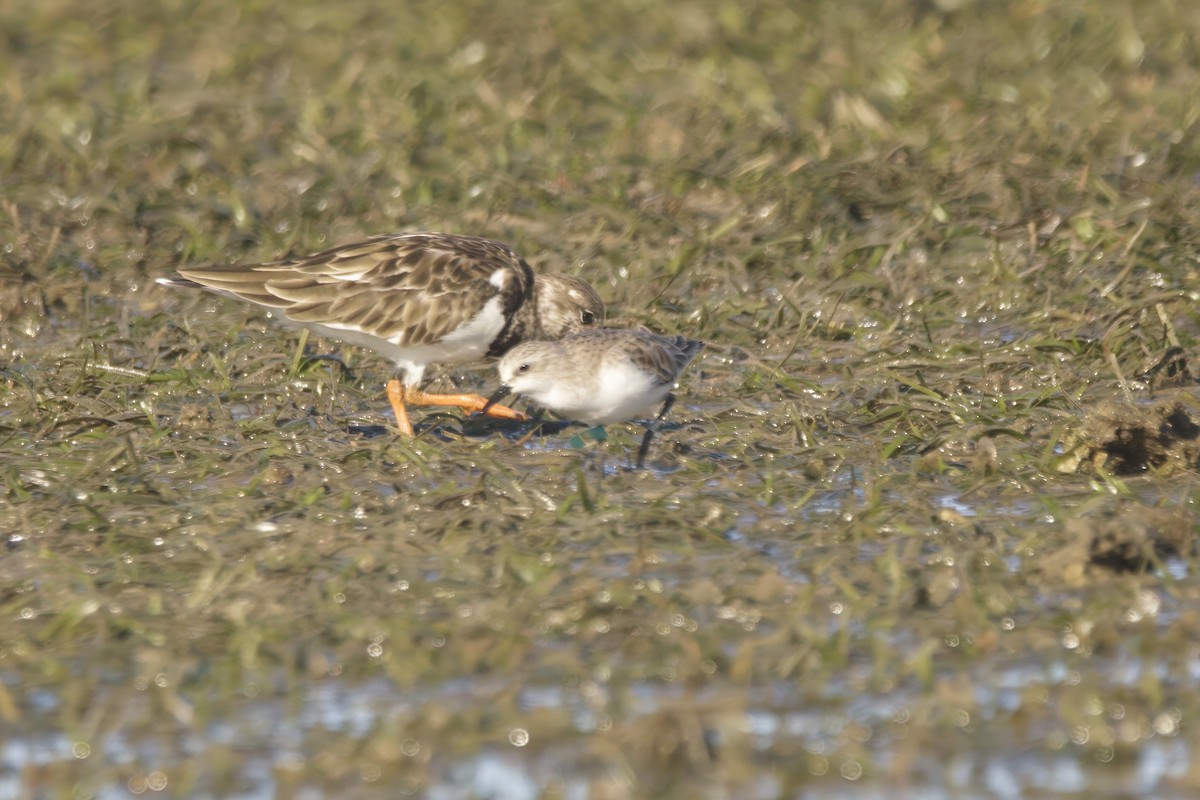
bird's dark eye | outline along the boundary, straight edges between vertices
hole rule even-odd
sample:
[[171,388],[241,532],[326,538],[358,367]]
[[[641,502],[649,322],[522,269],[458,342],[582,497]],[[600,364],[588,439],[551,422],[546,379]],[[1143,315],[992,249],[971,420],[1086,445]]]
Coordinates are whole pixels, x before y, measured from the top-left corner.
[[595,324],[595,316],[593,312],[585,309],[581,311],[581,315],[580,316],[582,324],[587,325]]
[[530,363],[523,363],[517,366],[517,373],[525,373],[529,371],[530,367]]

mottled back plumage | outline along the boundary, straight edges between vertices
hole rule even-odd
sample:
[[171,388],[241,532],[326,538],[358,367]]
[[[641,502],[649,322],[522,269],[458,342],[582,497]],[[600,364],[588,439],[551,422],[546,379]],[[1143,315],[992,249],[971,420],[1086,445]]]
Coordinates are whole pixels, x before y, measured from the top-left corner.
[[[180,268],[179,275],[203,288],[274,310],[291,322],[355,330],[399,346],[427,345],[439,342],[475,315],[491,298],[501,298],[500,310],[510,323],[487,353],[496,356],[513,344],[526,339],[554,338],[586,327],[583,312],[589,312],[595,321],[603,318],[603,304],[586,282],[567,276],[536,276],[527,262],[508,246],[486,238],[425,233],[381,235],[307,256],[248,266],[236,265]],[[580,314],[566,314],[549,325],[540,324],[535,304],[525,302],[544,281],[558,300],[571,291]]]
[[585,348],[588,343],[594,342],[608,354],[620,354],[654,376],[657,384],[672,385],[684,368],[704,346],[703,342],[679,335],[664,336],[642,329],[598,329],[580,332],[574,335]]
[[[478,410],[486,400],[471,395],[428,395],[417,390],[427,364],[497,357],[523,341],[553,339],[592,327],[603,321],[604,305],[589,283],[568,275],[536,275],[528,263],[509,247],[491,239],[435,233],[400,233],[375,236],[361,242],[335,247],[312,255],[260,264],[180,268],[178,278],[159,280],[165,285],[198,287],[267,308],[283,322],[304,327],[326,336],[373,349],[390,358],[404,374],[404,383],[389,382],[389,395],[401,430],[412,433],[404,402],[455,405]],[[496,415],[521,418],[509,409],[496,409]]]

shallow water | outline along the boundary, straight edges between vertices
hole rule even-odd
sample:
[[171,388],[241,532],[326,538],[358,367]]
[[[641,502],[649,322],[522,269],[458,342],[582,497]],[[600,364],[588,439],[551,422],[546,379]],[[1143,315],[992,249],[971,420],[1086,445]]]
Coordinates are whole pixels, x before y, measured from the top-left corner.
[[[515,690],[504,680],[455,679],[414,693],[384,678],[316,680],[299,692],[251,685],[214,720],[200,725],[184,706],[173,709],[173,723],[155,710],[148,686],[133,695],[121,690],[122,727],[87,738],[34,727],[0,747],[6,776],[0,785],[6,796],[25,796],[32,788],[30,776],[102,758],[106,765],[84,780],[92,796],[103,798],[168,790],[179,775],[189,776],[188,797],[321,797],[335,785],[355,796],[392,793],[451,798],[482,797],[537,798],[549,787],[563,797],[589,797],[599,784],[630,785],[629,764],[593,752],[588,742],[687,708],[703,750],[686,755],[720,772],[730,756],[748,762],[736,785],[738,797],[777,797],[789,786],[804,785],[804,796],[843,796],[1024,797],[1034,792],[1099,792],[1103,795],[1187,796],[1164,787],[1186,778],[1192,768],[1192,748],[1181,735],[1182,713],[1171,708],[1142,723],[1126,722],[1126,708],[1087,696],[1084,722],[1068,729],[1030,712],[1029,697],[1041,697],[1041,703],[1085,679],[1063,660],[1049,665],[1027,659],[977,673],[965,707],[952,712],[960,743],[913,747],[929,704],[915,686],[863,692],[858,687],[871,676],[852,669],[798,703],[796,684],[784,682],[750,691],[715,681],[700,691],[664,679],[622,686],[618,703],[601,680],[576,685],[524,685],[514,691],[510,716],[488,741],[459,754],[441,752],[446,745],[421,735],[422,708],[452,716]],[[1144,665],[1133,659],[1110,665],[1111,689],[1136,687]],[[51,692],[36,692],[25,699],[43,720],[62,712],[62,701]],[[354,754],[342,764],[322,763],[331,743]],[[695,787],[704,796],[727,796],[730,786]],[[1200,652],[1187,659],[1192,681],[1200,676]],[[559,721],[548,727],[537,719],[548,713]],[[1041,747],[1028,746],[1031,731],[1041,740]],[[609,715],[615,703],[625,723]],[[786,770],[777,759],[787,752]]]

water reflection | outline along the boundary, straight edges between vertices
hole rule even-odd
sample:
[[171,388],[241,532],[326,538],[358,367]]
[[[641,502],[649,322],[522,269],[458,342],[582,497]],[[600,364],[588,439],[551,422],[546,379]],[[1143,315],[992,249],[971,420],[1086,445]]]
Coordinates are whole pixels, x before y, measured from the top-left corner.
[[[409,725],[423,705],[434,702],[450,714],[461,703],[480,702],[486,690],[502,694],[505,687],[454,680],[430,694],[403,693],[386,679],[361,682],[327,681],[308,689],[299,707],[281,700],[243,703],[201,730],[139,738],[116,731],[85,742],[61,733],[29,733],[0,743],[0,797],[30,796],[27,778],[56,763],[89,760],[122,766],[93,795],[101,800],[127,797],[129,792],[164,791],[207,755],[237,754],[237,790],[219,795],[254,800],[278,797],[285,786],[292,797],[327,797],[325,784],[306,784],[328,736],[356,742],[350,749],[365,755],[353,767],[356,797],[420,796],[453,800],[481,797],[535,800],[550,790],[558,797],[589,798],[605,782],[629,784],[630,774],[596,758],[595,746],[612,731],[614,693],[559,685],[529,686],[519,693],[516,708],[533,722],[546,712],[568,710],[569,729],[548,738],[544,727],[522,724],[509,727],[503,747],[485,743],[472,752],[458,753],[452,743],[434,742],[428,749]],[[910,691],[856,692],[857,679],[830,682],[825,699],[800,702],[785,685],[738,710],[716,689],[697,694],[676,684],[643,683],[628,688],[624,725],[654,725],[661,714],[691,714],[715,764],[740,752],[752,764],[766,765],[781,752],[794,752],[812,781],[803,796],[820,798],[856,797],[895,797],[895,770],[906,769],[905,796],[961,798],[1022,798],[1031,792],[1076,793],[1103,788],[1106,795],[1170,797],[1162,788],[1187,775],[1193,761],[1188,741],[1180,736],[1179,715],[1162,712],[1146,735],[1104,747],[1088,746],[1088,736],[1056,739],[1047,733],[1019,743],[1007,721],[1029,700],[1028,689],[1072,683],[1073,673],[1064,665],[1025,665],[995,676],[991,686],[974,691],[975,706],[954,746],[913,749],[900,746],[915,732],[913,710],[920,696]],[[396,739],[395,754],[428,767],[420,776],[397,779],[368,757],[379,737]],[[772,769],[737,784],[739,798],[775,798],[783,787]],[[1096,730],[1124,710],[1100,703]],[[200,776],[193,796],[216,796]],[[714,785],[712,797],[731,796]]]

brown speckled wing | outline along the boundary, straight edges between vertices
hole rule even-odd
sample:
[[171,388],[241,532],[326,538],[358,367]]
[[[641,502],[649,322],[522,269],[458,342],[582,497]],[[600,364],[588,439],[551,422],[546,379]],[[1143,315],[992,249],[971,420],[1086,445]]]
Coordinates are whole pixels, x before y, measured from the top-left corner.
[[638,365],[653,373],[660,384],[673,383],[681,371],[704,346],[702,342],[681,336],[661,336],[648,333],[636,332],[636,336],[632,337],[627,347],[630,358]]
[[436,342],[471,319],[491,298],[502,295],[504,312],[510,316],[527,297],[533,282],[532,270],[513,250],[496,241],[475,237],[417,233],[383,235],[300,258],[249,266],[222,266],[179,269],[180,275],[210,289],[276,310],[294,322],[348,326],[400,344],[420,345]]
[[673,383],[684,368],[704,346],[703,342],[682,336],[662,336],[645,329],[607,329],[603,328],[576,333],[566,341],[584,353],[591,351],[596,359],[605,354],[626,358],[653,375],[660,384]]

